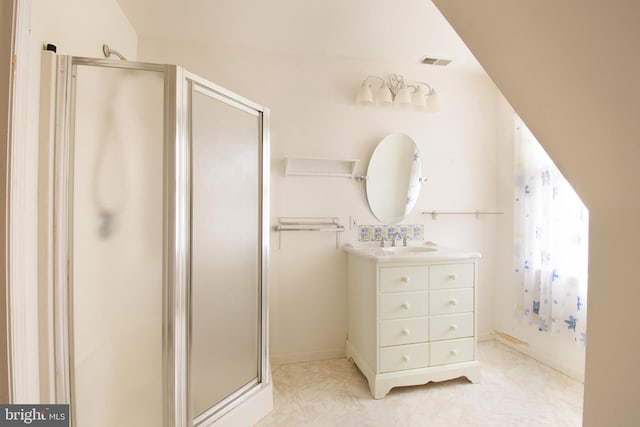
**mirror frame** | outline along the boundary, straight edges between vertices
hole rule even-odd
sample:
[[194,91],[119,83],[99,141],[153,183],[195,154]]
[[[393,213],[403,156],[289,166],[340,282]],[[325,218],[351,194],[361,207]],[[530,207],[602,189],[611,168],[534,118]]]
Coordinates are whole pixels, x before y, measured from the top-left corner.
[[371,156],[367,172],[366,189],[367,200],[371,211],[378,220],[386,224],[394,224],[400,222],[410,214],[419,198],[422,180],[422,156],[416,143],[407,135],[403,133],[393,133],[386,136],[379,142]]

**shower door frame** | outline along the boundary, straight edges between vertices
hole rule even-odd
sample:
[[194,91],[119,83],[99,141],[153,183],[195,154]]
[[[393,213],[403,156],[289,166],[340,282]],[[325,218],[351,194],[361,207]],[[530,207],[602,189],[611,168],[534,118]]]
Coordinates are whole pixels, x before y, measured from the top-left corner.
[[[192,92],[196,92],[224,103],[229,106],[253,115],[259,119],[258,180],[258,192],[259,196],[257,217],[258,221],[258,236],[259,260],[258,273],[259,323],[258,327],[259,353],[256,379],[246,384],[200,415],[194,418],[192,411],[192,405],[188,405],[189,414],[188,419],[193,421],[193,426],[207,426],[215,421],[262,389],[269,381],[268,322],[268,301],[267,284],[268,280],[269,216],[269,178],[270,164],[269,141],[269,110],[235,93],[213,83],[180,67],[175,67],[176,77],[168,79],[176,82],[176,97],[183,100],[167,105],[183,105],[182,111],[176,111],[177,117],[175,122],[184,127],[175,131],[179,139],[181,134],[183,141],[187,141],[189,165],[186,172],[191,173],[192,122],[191,118]],[[191,361],[191,348],[192,310],[188,308],[189,320],[187,335],[188,349],[187,360]],[[176,301],[174,313],[187,308]],[[191,196],[191,182],[187,186],[189,198]],[[191,290],[191,281],[189,277],[187,289]],[[187,295],[187,304],[190,304],[191,296]],[[187,374],[191,379],[191,371]],[[190,198],[189,206],[193,205]],[[191,393],[190,386],[187,392]]]
[[[269,384],[268,310],[269,186],[269,110],[262,106],[174,65],[109,60],[57,55],[54,149],[48,161],[52,169],[53,207],[47,216],[52,234],[52,244],[48,251],[51,263],[52,295],[52,371],[48,374],[54,384],[55,403],[73,403],[74,399],[72,294],[73,282],[73,152],[75,116],[75,82],[73,75],[78,66],[90,66],[160,72],[164,75],[163,184],[163,304],[162,339],[163,427],[208,426]],[[241,388],[194,420],[191,399],[190,381],[191,339],[191,208],[192,204],[191,163],[192,146],[191,135],[191,92],[194,87],[204,88],[207,95],[215,94],[215,99],[245,111],[250,111],[259,118],[259,169],[258,173],[259,203],[258,219],[259,275],[259,355],[257,379]],[[75,408],[71,405],[71,420],[75,419]]]

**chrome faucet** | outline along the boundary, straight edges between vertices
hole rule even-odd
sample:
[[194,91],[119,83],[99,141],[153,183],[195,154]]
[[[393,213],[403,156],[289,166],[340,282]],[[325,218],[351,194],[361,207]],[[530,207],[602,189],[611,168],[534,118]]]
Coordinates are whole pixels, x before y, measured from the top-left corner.
[[395,232],[393,235],[392,240],[392,246],[396,247],[396,237],[401,238],[402,238],[401,234],[399,232]]
[[386,241],[384,237],[382,237],[380,241],[381,243],[381,247],[385,248],[383,247],[385,247],[385,243]]

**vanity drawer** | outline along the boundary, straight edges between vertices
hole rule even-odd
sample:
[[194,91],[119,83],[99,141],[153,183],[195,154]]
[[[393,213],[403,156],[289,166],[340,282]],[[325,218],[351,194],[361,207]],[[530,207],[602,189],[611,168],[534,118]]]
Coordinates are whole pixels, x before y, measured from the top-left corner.
[[429,364],[429,344],[425,343],[420,344],[413,344],[381,348],[380,349],[379,372],[386,372],[427,367]]
[[429,276],[428,271],[428,267],[424,266],[400,266],[396,267],[380,267],[379,273],[380,275],[380,292],[402,292],[426,290]]
[[466,313],[462,314],[458,314],[442,316],[429,317],[429,335],[430,341],[445,340],[473,336],[474,330],[473,313]]
[[431,266],[429,272],[429,281],[431,290],[438,289],[446,289],[472,287],[474,286],[474,264],[469,263],[467,264],[444,264]]
[[429,295],[429,315],[442,315],[469,312],[474,311],[474,288],[463,288],[461,289],[441,290],[431,291]]
[[465,339],[461,339],[445,341],[430,344],[430,366],[440,365],[470,361],[474,360],[474,338],[467,338]]
[[426,291],[421,292],[403,293],[389,293],[380,295],[380,319],[391,319],[411,317],[426,316],[428,312],[428,296]]
[[415,318],[391,320],[380,322],[380,326],[379,330],[380,336],[380,346],[388,346],[424,342],[428,340],[428,317]]

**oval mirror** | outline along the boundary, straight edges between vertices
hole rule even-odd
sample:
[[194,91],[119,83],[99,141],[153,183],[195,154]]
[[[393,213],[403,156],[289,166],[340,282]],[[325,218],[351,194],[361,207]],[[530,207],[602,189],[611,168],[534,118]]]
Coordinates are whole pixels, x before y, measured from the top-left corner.
[[368,202],[372,213],[383,223],[391,224],[399,222],[409,214],[415,205],[419,195],[421,186],[422,166],[421,156],[417,146],[409,136],[401,133],[395,133],[387,136],[379,143],[371,157],[367,172],[366,191]]

